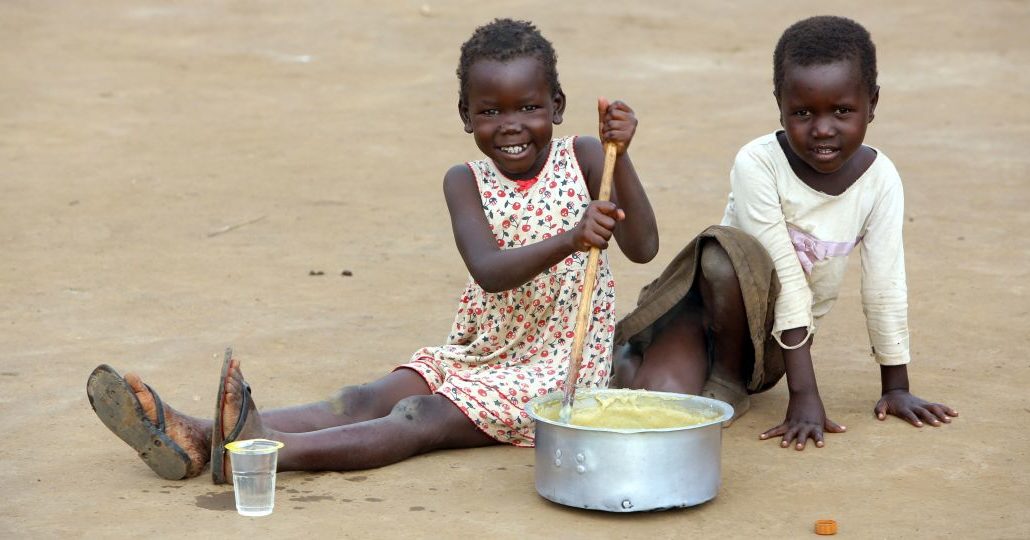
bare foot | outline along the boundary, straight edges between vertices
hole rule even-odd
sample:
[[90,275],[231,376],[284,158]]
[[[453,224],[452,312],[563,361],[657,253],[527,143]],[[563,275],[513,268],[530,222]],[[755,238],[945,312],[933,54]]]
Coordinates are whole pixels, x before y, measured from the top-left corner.
[[[164,402],[165,433],[188,454],[190,462],[188,469],[187,478],[199,475],[207,465],[210,454],[210,423],[178,412]],[[148,419],[156,425],[158,417],[154,398],[150,390],[143,382],[139,376],[133,373],[128,373],[123,377],[133,391]]]
[[[232,359],[225,379],[223,408],[222,413],[222,428],[223,441],[231,434],[241,415],[244,395],[247,391],[246,383],[240,368],[240,360]],[[234,440],[241,440],[261,438],[273,438],[270,430],[264,428],[256,405],[252,398],[247,400],[247,415],[243,428]],[[227,452],[223,464],[225,478],[232,479],[230,459],[231,454]]]

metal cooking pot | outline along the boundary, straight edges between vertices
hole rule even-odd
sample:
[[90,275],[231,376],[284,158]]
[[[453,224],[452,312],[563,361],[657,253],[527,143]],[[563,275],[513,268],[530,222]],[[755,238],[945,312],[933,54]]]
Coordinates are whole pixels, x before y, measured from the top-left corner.
[[618,394],[635,394],[634,398],[642,402],[659,401],[666,407],[683,407],[711,419],[691,426],[653,429],[621,429],[586,427],[567,424],[541,416],[539,411],[561,404],[563,392],[555,392],[533,399],[527,404],[526,411],[536,421],[535,476],[536,489],[541,496],[556,503],[579,508],[617,512],[659,510],[697,505],[716,497],[720,484],[722,424],[732,418],[733,408],[725,402],[693,395],[637,390],[596,389],[576,391],[575,408],[598,406],[597,397]]

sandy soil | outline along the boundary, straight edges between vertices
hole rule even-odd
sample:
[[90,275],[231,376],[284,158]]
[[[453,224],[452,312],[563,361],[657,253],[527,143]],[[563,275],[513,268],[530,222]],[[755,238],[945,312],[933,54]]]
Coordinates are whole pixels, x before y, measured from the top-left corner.
[[[792,538],[808,535],[816,518],[835,517],[843,538],[1030,538],[1029,398],[1030,258],[1030,107],[1030,8],[1026,2],[863,2],[861,10],[837,10],[809,1],[784,10],[772,2],[653,2],[644,7],[588,2],[532,2],[523,10],[485,3],[397,1],[171,2],[14,0],[0,4],[0,462],[0,537],[219,537],[268,533],[281,537],[535,537],[556,535],[587,538],[751,537]],[[896,420],[877,422],[870,413],[880,391],[876,366],[869,357],[854,265],[843,297],[821,332],[815,353],[823,396],[832,417],[851,428],[821,449],[795,453],[756,437],[783,417],[785,385],[756,398],[753,410],[723,434],[723,485],[717,499],[700,507],[640,515],[610,515],[560,507],[539,498],[533,487],[534,452],[507,447],[435,453],[382,469],[340,474],[282,474],[275,515],[244,519],[234,513],[231,488],[211,485],[207,476],[179,483],[160,480],[93,416],[83,389],[88,372],[100,362],[139,372],[171,403],[190,414],[211,415],[221,348],[233,344],[263,409],[320,399],[341,385],[377,378],[421,346],[444,340],[466,272],[455,250],[440,187],[445,168],[478,155],[455,115],[457,47],[477,25],[501,14],[533,19],[555,43],[570,108],[557,134],[593,133],[596,95],[625,98],[642,120],[632,154],[656,207],[664,247],[654,263],[639,267],[612,253],[624,315],[639,290],[699,229],[721,217],[732,157],[741,144],[777,126],[771,90],[771,50],[780,32],[796,19],[830,10],[860,19],[871,30],[880,52],[881,102],[867,141],[890,154],[905,178],[914,393],[954,405],[963,415],[949,427],[916,429]]]

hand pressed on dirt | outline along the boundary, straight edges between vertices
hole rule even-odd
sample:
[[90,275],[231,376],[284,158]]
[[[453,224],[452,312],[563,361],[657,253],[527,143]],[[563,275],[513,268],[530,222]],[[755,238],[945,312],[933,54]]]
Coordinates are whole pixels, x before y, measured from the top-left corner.
[[791,395],[784,421],[777,426],[766,431],[759,436],[762,441],[773,437],[782,436],[780,446],[786,448],[793,443],[796,450],[803,451],[809,438],[820,448],[824,446],[824,432],[839,433],[846,431],[846,427],[838,424],[827,417],[819,395],[810,393]]
[[884,393],[874,408],[874,412],[879,420],[885,420],[888,415],[896,416],[917,427],[922,427],[926,423],[938,427],[943,423],[950,423],[952,418],[960,415],[956,410],[946,405],[938,403],[932,403],[915,396],[906,390],[900,389]]

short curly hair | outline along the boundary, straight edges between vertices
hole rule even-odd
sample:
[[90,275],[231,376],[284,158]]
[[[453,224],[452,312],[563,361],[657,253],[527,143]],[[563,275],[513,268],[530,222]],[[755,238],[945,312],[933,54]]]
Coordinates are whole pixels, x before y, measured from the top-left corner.
[[822,65],[844,60],[854,61],[858,64],[863,83],[867,86],[870,95],[875,91],[877,75],[875,46],[872,41],[869,33],[863,26],[851,19],[835,16],[816,16],[799,21],[787,28],[779,39],[773,55],[774,79],[774,94],[779,99],[785,76],[785,65],[790,64],[800,66]]
[[516,58],[529,56],[537,58],[540,62],[553,94],[562,93],[557,71],[557,57],[551,42],[546,39],[532,23],[504,18],[499,18],[477,28],[472,35],[461,47],[460,61],[456,72],[460,83],[459,96],[460,103],[467,103],[469,69],[476,61],[483,60],[507,61]]

